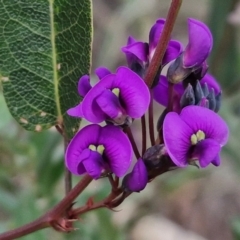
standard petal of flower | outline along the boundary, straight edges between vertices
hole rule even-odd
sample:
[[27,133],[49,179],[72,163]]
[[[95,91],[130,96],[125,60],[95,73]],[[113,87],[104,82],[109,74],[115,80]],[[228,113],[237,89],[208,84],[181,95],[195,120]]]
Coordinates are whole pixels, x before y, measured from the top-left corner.
[[163,123],[163,137],[167,152],[172,160],[177,166],[181,167],[185,167],[187,164],[187,157],[188,151],[191,146],[191,136],[193,133],[192,129],[183,121],[177,113],[171,112],[166,115],[166,116]]
[[99,106],[104,113],[112,119],[116,118],[122,113],[120,103],[118,98],[111,90],[107,89],[106,88],[96,99],[96,101]]
[[102,167],[103,160],[101,154],[95,151],[91,151],[90,149],[90,156],[89,154],[88,158],[82,160],[81,164],[83,165],[86,171],[92,178],[96,179],[100,177],[101,173],[103,168]]
[[135,73],[128,68],[124,67],[120,67],[117,71],[117,77],[115,83],[116,83],[116,87],[119,87],[120,91],[120,98],[124,103],[124,107],[126,111],[127,114],[133,118],[139,118],[145,113],[148,108],[150,101],[150,93],[148,88],[144,81]]
[[67,110],[67,114],[74,117],[78,117],[80,118],[84,117],[82,111],[82,103],[81,103],[76,106]]
[[90,83],[90,79],[89,75],[85,75],[81,77],[78,82],[78,92],[80,96],[84,97],[92,87]]
[[79,174],[78,171],[78,166],[81,160],[80,161],[80,156],[84,150],[88,148],[90,144],[98,144],[99,135],[101,130],[101,126],[94,124],[85,127],[78,132],[73,138],[69,144],[66,151],[65,157],[65,161],[66,165],[70,171],[74,174]]
[[207,167],[217,156],[221,149],[220,144],[214,140],[210,139],[206,139],[199,142],[197,144],[194,149],[194,151],[192,155],[193,158],[197,158],[199,161],[200,166],[203,168]]
[[136,42],[134,43],[126,46],[121,48],[121,49],[126,55],[129,66],[134,62],[136,58],[140,61],[138,62],[147,62],[148,58],[148,44],[143,42]]
[[139,159],[136,163],[132,171],[132,172],[127,175],[126,180],[124,184],[127,189],[133,192],[138,192],[142,190],[146,187],[148,180],[148,173],[145,165],[142,159]]
[[203,107],[197,106],[188,106],[183,109],[180,115],[181,119],[189,125],[194,131],[196,133],[200,130],[204,132],[207,138],[205,139],[210,138],[216,141],[222,146],[226,144],[228,140],[229,132],[228,126],[227,125],[225,121],[217,114],[211,110]]
[[163,66],[170,62],[171,61],[175,59],[179,56],[183,49],[182,45],[179,41],[171,40],[170,41],[167,48],[163,58],[162,64]]
[[216,95],[220,93],[221,92],[221,88],[217,81],[216,80],[212,75],[207,73],[202,79],[201,78],[200,84],[203,86],[206,82],[209,89],[209,91],[212,87],[213,88]]
[[205,61],[209,54],[212,48],[213,42],[212,35],[208,27],[203,23],[197,20],[189,18],[188,20],[189,40],[188,44],[185,50],[183,58],[183,63],[184,67],[189,68],[191,68],[197,66],[201,66],[201,64]]
[[111,72],[108,68],[104,67],[99,67],[95,69],[95,74],[98,76],[99,80],[100,80],[106,76],[110,74],[111,74]]
[[162,33],[165,22],[165,19],[158,19],[154,25],[152,27],[149,34],[149,59],[151,59],[153,55],[158,42],[160,38],[161,34]]
[[111,89],[115,87],[113,84],[114,80],[115,80],[116,76],[115,74],[110,74],[106,76],[100,81],[89,91],[85,97],[82,102],[82,112],[85,118],[89,121],[93,123],[99,123],[105,120],[106,116],[106,115],[101,109],[96,102],[96,97],[97,97],[106,89]]
[[101,135],[99,141],[99,143],[103,144],[105,148],[104,153],[104,157],[105,155],[108,160],[108,161],[110,168],[114,174],[119,177],[123,176],[127,171],[131,163],[132,157],[132,149],[130,141],[120,128],[112,125],[108,125],[104,127],[103,127],[101,131]]

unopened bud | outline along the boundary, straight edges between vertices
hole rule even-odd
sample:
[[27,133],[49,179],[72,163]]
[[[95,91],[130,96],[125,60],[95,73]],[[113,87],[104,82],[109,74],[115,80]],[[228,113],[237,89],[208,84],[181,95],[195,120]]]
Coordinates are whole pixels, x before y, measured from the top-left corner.
[[190,105],[194,105],[195,103],[195,98],[193,89],[191,85],[192,84],[188,84],[188,86],[185,90],[180,100],[180,107],[183,108]]
[[207,98],[209,101],[209,109],[214,110],[216,109],[216,104],[215,93],[213,88],[211,88],[209,95],[208,94]]

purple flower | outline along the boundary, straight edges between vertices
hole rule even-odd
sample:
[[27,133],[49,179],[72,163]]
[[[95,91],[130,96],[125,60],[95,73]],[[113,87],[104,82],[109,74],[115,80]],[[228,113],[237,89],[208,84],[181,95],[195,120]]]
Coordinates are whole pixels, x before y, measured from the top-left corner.
[[74,174],[79,175],[87,173],[95,179],[99,178],[103,170],[112,171],[116,176],[120,177],[124,175],[128,169],[131,163],[132,155],[132,150],[130,142],[126,135],[122,131],[120,128],[112,125],[108,125],[104,127],[94,124],[85,127],[78,132],[74,137],[68,146],[65,157],[65,162],[68,169]]
[[138,159],[131,173],[128,174],[124,177],[123,182],[123,186],[126,191],[137,192],[138,192],[142,190],[146,187],[148,180],[148,173],[145,165],[142,159]]
[[148,107],[150,100],[150,96],[149,89],[141,78],[135,73],[126,67],[120,67],[115,74],[108,74],[104,77],[93,87],[88,91],[83,100],[80,104],[73,108],[69,109],[67,113],[72,116],[79,117],[84,117],[89,121],[93,123],[99,123],[105,120],[111,121],[119,125],[124,124],[129,115],[132,118],[140,118],[144,114]]
[[181,55],[171,64],[168,70],[167,76],[169,81],[173,83],[177,83],[183,80],[192,73],[199,75],[203,77],[208,67],[206,63],[206,60],[210,53],[212,48],[213,42],[212,35],[208,27],[203,23],[197,20],[189,18],[188,21],[189,40],[187,45],[185,49]]
[[201,167],[203,168],[207,166],[211,163],[216,166],[220,165],[220,155],[221,147],[227,143],[229,133],[228,126],[221,117],[209,109],[198,106],[188,106],[183,109],[179,116],[177,113],[173,112],[168,113],[165,118],[163,124],[163,136],[166,149],[170,157],[175,164],[180,167],[185,167],[190,163],[198,160]]
[[[154,25],[152,27],[149,34],[149,43],[148,43],[137,41],[132,37],[130,36],[128,39],[127,45],[123,47],[122,46],[122,50],[125,54],[127,59],[128,65],[132,70],[136,72],[141,76],[143,76],[145,71],[149,64],[154,54],[158,42],[162,33],[165,22],[165,19],[158,19]],[[178,57],[182,50],[182,46],[180,42],[174,40],[170,40],[162,62],[162,66],[166,65],[168,63],[174,59]]]

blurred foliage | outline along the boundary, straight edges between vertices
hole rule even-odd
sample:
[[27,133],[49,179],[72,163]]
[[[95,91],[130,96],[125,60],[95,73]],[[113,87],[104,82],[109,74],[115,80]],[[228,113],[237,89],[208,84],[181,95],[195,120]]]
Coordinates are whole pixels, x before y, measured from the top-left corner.
[[[228,240],[234,236],[236,240],[240,240],[240,201],[236,185],[240,178],[240,91],[239,32],[239,25],[233,25],[228,20],[229,14],[236,9],[238,1],[234,0],[222,1],[214,0],[192,1],[184,1],[173,34],[174,38],[187,42],[186,17],[194,17],[209,23],[214,37],[214,47],[209,64],[210,70],[219,80],[223,88],[223,101],[220,113],[229,125],[231,133],[229,143],[223,150],[222,158],[223,163],[220,168],[212,168],[200,171],[193,167],[168,173],[153,181],[148,188],[139,194],[135,194],[126,200],[126,205],[119,207],[120,212],[114,213],[105,209],[99,210],[83,215],[81,220],[75,226],[80,229],[69,234],[58,233],[50,229],[42,230],[20,239],[27,240],[65,239],[100,240],[112,239],[116,240],[130,239],[132,229],[141,217],[147,214],[158,214],[170,218],[185,228],[190,229],[211,240]],[[60,200],[64,196],[63,163],[63,143],[60,134],[54,129],[40,133],[31,133],[24,130],[15,122],[8,111],[1,92],[0,93],[0,232],[17,227],[35,219]],[[144,0],[121,1],[97,0],[93,2],[94,18],[94,25],[93,68],[102,64],[113,70],[120,64],[125,64],[123,55],[120,51],[120,47],[125,44],[127,38],[130,34],[139,39],[143,39],[147,41],[149,29],[158,17],[166,17],[170,1]],[[77,206],[85,203],[89,197],[94,196],[94,199],[101,199],[108,194],[109,188],[107,181],[102,179],[92,183],[87,191],[78,198],[76,204]],[[190,224],[192,222],[186,212],[186,203],[192,216],[206,212],[212,213],[209,223],[205,214],[198,228]],[[180,218],[182,209],[185,210],[182,218]],[[75,177],[74,184],[80,179]],[[126,207],[131,204],[131,210]],[[192,206],[189,199],[193,199]],[[215,208],[218,215],[214,215]],[[214,177],[218,174],[217,181]]]

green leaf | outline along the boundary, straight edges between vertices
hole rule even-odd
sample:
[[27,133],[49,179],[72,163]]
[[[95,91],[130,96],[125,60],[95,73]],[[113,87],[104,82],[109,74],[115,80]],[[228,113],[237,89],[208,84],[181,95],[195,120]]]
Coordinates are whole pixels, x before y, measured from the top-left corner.
[[64,124],[67,134],[70,138],[77,131],[80,123],[79,119],[75,119],[67,116],[66,110],[78,104],[81,100],[77,93],[77,84],[79,77],[89,73],[91,54],[92,31],[91,8],[91,0],[39,0],[35,1],[29,0],[20,1],[16,0],[2,0],[0,3],[0,78],[3,86],[3,90],[6,101],[12,115],[25,129],[33,131],[40,131],[60,123]]

